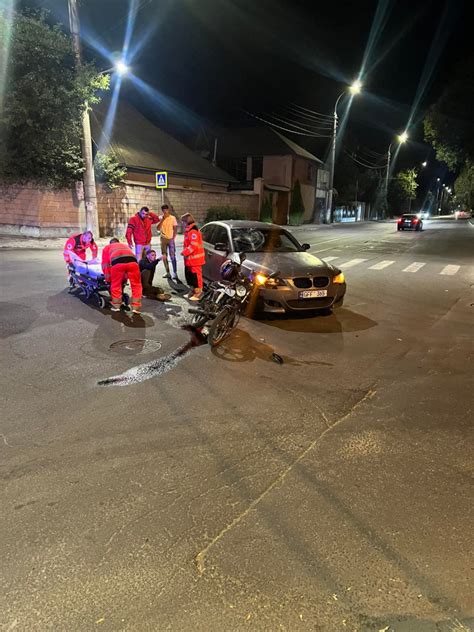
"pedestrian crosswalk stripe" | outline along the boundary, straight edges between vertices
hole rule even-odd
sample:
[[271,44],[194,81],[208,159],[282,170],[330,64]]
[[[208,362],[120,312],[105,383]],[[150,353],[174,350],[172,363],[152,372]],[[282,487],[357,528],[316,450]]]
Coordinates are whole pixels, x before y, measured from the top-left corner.
[[338,257],[336,256],[331,256],[327,257],[323,257],[324,261],[328,261],[328,262],[332,261],[336,259],[338,259]]
[[461,266],[457,265],[446,265],[440,273],[442,275],[453,275],[457,273]]
[[370,267],[369,268],[369,269],[374,270],[381,270],[395,263],[395,261],[384,260]]
[[343,270],[360,264],[366,261],[367,261],[367,259],[361,258],[356,258],[354,259],[348,261],[348,262],[341,264],[340,265]]
[[414,273],[416,272],[426,265],[427,264],[419,262],[415,262],[403,269],[404,272],[410,272]]

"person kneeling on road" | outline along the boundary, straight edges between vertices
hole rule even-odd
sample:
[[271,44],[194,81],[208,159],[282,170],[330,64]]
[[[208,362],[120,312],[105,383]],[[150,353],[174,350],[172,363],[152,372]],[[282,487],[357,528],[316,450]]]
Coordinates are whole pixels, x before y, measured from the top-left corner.
[[142,290],[145,297],[162,301],[166,301],[170,299],[171,295],[164,292],[162,288],[153,285],[153,281],[156,268],[160,260],[157,257],[156,250],[145,251],[144,249],[139,264],[141,275]]
[[142,294],[142,289],[139,266],[135,255],[131,249],[127,245],[120,243],[118,239],[113,238],[103,250],[102,255],[102,268],[107,282],[110,282],[110,287],[111,301],[112,305],[111,310],[115,312],[119,311],[122,304],[123,285],[129,279],[132,293],[131,304],[133,313],[140,313]]
[[196,224],[193,216],[189,213],[185,213],[181,218],[185,225],[184,242],[184,248],[182,254],[185,260],[185,272],[186,280],[191,289],[188,298],[192,301],[198,301],[202,292],[203,285],[202,268],[205,263],[205,252],[201,233]]

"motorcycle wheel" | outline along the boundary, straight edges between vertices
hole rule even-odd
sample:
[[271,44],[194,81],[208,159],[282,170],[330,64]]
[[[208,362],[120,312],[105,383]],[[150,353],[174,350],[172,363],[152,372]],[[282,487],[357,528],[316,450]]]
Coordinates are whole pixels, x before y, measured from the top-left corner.
[[[201,309],[204,311],[209,311],[211,304],[211,300],[212,293],[207,290],[197,305],[197,309]],[[191,321],[191,324],[193,327],[200,328],[204,326],[208,320],[207,316],[203,314],[193,314]]]
[[209,344],[214,347],[219,345],[223,340],[229,336],[234,326],[235,320],[235,311],[227,309],[223,309],[212,322],[209,328],[208,339]]

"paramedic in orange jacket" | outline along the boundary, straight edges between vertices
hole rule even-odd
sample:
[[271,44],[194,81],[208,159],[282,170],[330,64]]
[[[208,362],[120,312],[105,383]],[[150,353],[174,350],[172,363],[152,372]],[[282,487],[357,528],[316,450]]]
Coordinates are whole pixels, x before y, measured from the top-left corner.
[[205,262],[205,253],[201,234],[192,215],[186,212],[181,218],[185,226],[183,249],[182,254],[185,260],[185,272],[186,280],[191,289],[189,297],[191,301],[198,301],[203,288],[202,267]]
[[136,256],[133,252],[127,245],[120,243],[118,239],[113,238],[107,246],[103,249],[102,256],[102,268],[107,282],[110,282],[110,287],[111,301],[112,305],[111,310],[115,312],[119,311],[122,303],[123,284],[129,279],[132,293],[131,303],[132,313],[140,313],[142,294],[141,276],[139,267]]
[[76,260],[85,261],[87,260],[87,249],[90,249],[92,257],[89,261],[97,260],[98,251],[98,247],[94,240],[92,231],[84,231],[86,232],[71,236],[65,243],[63,255],[66,263],[74,265]]
[[143,248],[147,251],[151,249],[152,230],[151,225],[160,223],[160,219],[157,215],[150,211],[148,207],[145,206],[140,209],[140,211],[130,218],[126,232],[126,239],[129,246],[135,253],[137,260],[141,260]]

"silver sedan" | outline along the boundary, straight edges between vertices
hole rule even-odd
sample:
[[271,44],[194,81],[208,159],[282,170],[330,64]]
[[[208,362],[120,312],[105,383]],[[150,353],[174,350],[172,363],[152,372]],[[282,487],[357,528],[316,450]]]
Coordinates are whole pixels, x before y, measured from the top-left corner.
[[206,262],[203,269],[203,276],[206,281],[220,280],[220,267],[226,259],[238,260],[238,254],[243,252],[247,255],[242,268],[254,273],[256,284],[259,285],[258,304],[259,309],[265,312],[278,313],[326,310],[342,306],[346,289],[344,276],[340,269],[308,253],[309,245],[299,243],[290,233],[279,226],[262,222],[230,220],[209,222],[201,228],[206,254]]

